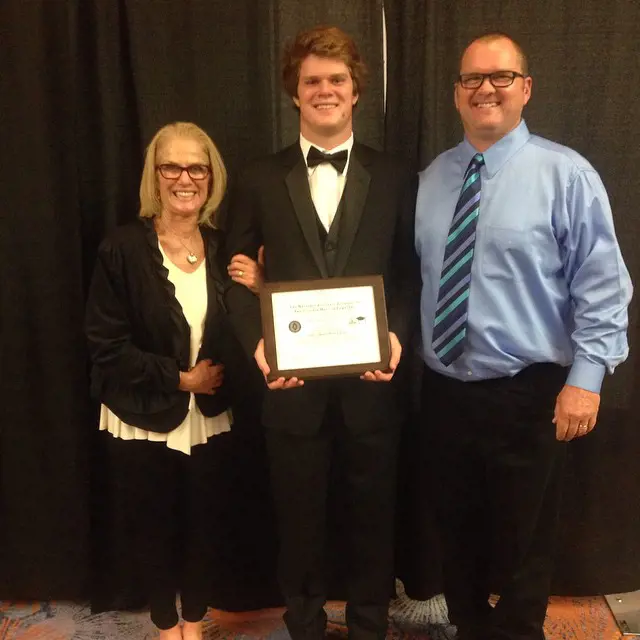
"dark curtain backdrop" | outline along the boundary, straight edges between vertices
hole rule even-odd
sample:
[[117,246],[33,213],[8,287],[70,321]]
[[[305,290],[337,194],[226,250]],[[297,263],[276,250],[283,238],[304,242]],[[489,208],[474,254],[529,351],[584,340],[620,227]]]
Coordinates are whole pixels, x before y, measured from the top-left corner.
[[[356,130],[359,139],[408,157],[418,169],[459,139],[460,132],[451,102],[458,52],[472,35],[487,28],[511,31],[530,53],[535,93],[526,114],[531,129],[578,149],[596,165],[610,192],[623,251],[636,281],[638,225],[632,204],[638,201],[638,120],[635,115],[640,77],[636,32],[640,17],[635,2],[585,0],[522,2],[386,0],[388,43],[388,109],[383,121],[381,0],[298,2],[294,0],[192,0],[181,2],[144,0],[0,0],[0,97],[2,201],[0,212],[0,598],[81,598],[105,580],[113,541],[105,528],[112,522],[103,453],[96,436],[96,406],[89,400],[82,322],[84,299],[98,242],[113,227],[135,217],[143,148],[160,125],[178,119],[195,121],[214,137],[232,173],[251,157],[267,153],[297,138],[297,115],[280,90],[278,70],[283,43],[299,28],[321,22],[338,24],[354,35],[371,69],[371,86],[357,107]],[[588,593],[639,588],[638,529],[634,511],[639,483],[635,384],[638,364],[633,354],[605,386],[600,427],[591,437],[571,445],[555,592]],[[427,597],[439,589],[436,537],[429,516],[428,487],[405,480],[401,513],[403,574],[413,596]],[[243,434],[235,467],[240,500],[249,500],[260,515],[264,470],[255,434]],[[271,544],[267,524],[256,517],[239,523],[245,539]],[[113,604],[118,585],[101,584],[103,605]],[[631,313],[630,344],[637,344],[637,310]],[[408,432],[407,452],[417,451]]]
[[[620,244],[635,284],[640,283],[639,251],[640,223],[636,210],[639,200],[640,122],[637,105],[640,100],[640,3],[623,0],[548,0],[495,2],[491,0],[386,0],[388,51],[388,96],[385,126],[386,148],[411,159],[416,168],[422,169],[441,152],[459,142],[463,133],[453,103],[453,85],[461,52],[471,39],[487,31],[504,31],[518,40],[528,54],[534,92],[524,114],[531,131],[565,144],[585,155],[600,173],[610,195]],[[575,595],[637,590],[640,586],[640,524],[637,513],[640,473],[637,462],[640,445],[638,384],[640,375],[638,310],[637,295],[630,312],[630,357],[604,384],[598,429],[586,439],[569,444],[554,593]],[[437,547],[428,507],[428,488],[414,476],[405,479],[404,520],[415,525],[403,531],[402,572],[410,596],[426,598],[439,590]],[[414,434],[409,434],[408,452],[413,452]],[[416,530],[414,514],[423,526]]]
[[83,311],[83,272],[77,148],[75,142],[75,53],[67,5],[59,4],[0,3],[0,56],[3,68],[0,74],[2,203],[0,207],[0,377],[0,597],[19,597],[24,595],[70,597],[80,592],[89,558],[88,481],[89,402],[81,326]]
[[[291,0],[179,0],[0,0],[0,96],[2,201],[0,212],[0,599],[83,598],[92,593],[98,608],[136,604],[136,579],[130,575],[126,594],[119,591],[126,580],[126,533],[118,529],[117,505],[111,500],[107,463],[96,430],[96,407],[88,397],[87,364],[82,327],[85,295],[98,243],[110,229],[137,216],[137,194],[144,147],[158,128],[174,120],[190,120],[202,126],[218,144],[232,174],[251,157],[269,153],[297,138],[297,114],[280,90],[279,69],[283,45],[298,29],[318,23],[338,24],[356,37],[371,67],[371,89],[359,105],[358,137],[379,147],[383,145],[382,95],[381,0],[361,0],[302,3]],[[236,434],[237,448],[229,469],[234,491],[220,499],[238,503],[229,556],[244,552],[236,585],[220,584],[215,605],[231,609],[269,603],[271,581],[247,600],[248,585],[272,578],[273,538],[259,425],[253,432]]]

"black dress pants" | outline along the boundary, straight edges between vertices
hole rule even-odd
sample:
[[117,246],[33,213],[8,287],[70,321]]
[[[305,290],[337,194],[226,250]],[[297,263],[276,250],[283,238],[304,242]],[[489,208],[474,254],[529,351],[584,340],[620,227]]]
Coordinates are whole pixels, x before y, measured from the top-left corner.
[[110,472],[117,486],[118,499],[124,502],[123,509],[132,547],[135,551],[130,556],[138,566],[149,602],[151,619],[159,629],[168,629],[176,625],[179,620],[176,608],[176,595],[180,592],[183,620],[197,622],[205,616],[210,598],[210,584],[215,542],[215,492],[224,490],[221,481],[222,462],[229,444],[230,434],[224,433],[213,436],[204,444],[195,446],[189,456],[168,448],[165,443],[142,440],[125,441],[105,433],[108,443]]
[[393,579],[393,541],[396,464],[398,432],[395,426],[370,433],[352,433],[345,425],[337,403],[333,403],[328,410],[319,433],[300,435],[271,429],[267,431],[267,442],[273,489],[280,535],[279,580],[287,608],[284,618],[293,640],[319,639],[324,637],[326,618],[323,608],[327,591],[327,560],[326,556],[327,524],[327,494],[332,465],[341,465],[340,475],[345,479],[347,521],[346,525],[348,566],[346,571],[347,603],[346,615],[349,637],[353,640],[383,639],[386,635],[388,608]]
[[[567,370],[554,364],[533,364],[514,377],[475,382],[464,382],[448,378],[425,368],[422,399],[426,454],[432,465],[430,494],[434,496],[443,543],[444,590],[451,622],[457,625],[461,640],[544,640],[543,626],[549,594],[565,444],[555,440],[556,429],[552,421],[556,397],[566,380]],[[487,603],[491,593],[500,594],[495,609]]]

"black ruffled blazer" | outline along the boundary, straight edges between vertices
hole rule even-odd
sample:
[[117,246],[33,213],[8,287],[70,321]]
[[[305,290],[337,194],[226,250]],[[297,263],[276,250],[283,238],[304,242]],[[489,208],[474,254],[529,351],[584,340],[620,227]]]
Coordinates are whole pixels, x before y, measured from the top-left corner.
[[[91,394],[127,424],[156,432],[167,433],[179,425],[188,412],[189,393],[178,389],[180,371],[188,371],[190,362],[190,330],[164,266],[153,223],[150,219],[137,221],[118,228],[101,243],[88,297],[85,326],[92,365],[91,378]],[[232,330],[224,307],[224,296],[228,283],[221,231],[203,227],[201,231],[205,242],[208,303],[202,343],[197,360],[208,358],[225,365],[224,383],[214,395],[196,394],[196,401],[204,416],[216,416],[232,405],[233,413],[245,411],[258,401],[255,391],[255,375]]]

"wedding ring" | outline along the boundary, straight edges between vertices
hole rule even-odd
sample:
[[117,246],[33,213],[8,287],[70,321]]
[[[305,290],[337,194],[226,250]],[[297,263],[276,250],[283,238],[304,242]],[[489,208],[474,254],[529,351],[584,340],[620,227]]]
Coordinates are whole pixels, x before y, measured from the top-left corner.
[[241,278],[244,274],[244,271],[240,270],[239,269],[238,274]]
[[588,425],[586,424],[579,424],[578,426],[578,430],[581,431],[586,430]]

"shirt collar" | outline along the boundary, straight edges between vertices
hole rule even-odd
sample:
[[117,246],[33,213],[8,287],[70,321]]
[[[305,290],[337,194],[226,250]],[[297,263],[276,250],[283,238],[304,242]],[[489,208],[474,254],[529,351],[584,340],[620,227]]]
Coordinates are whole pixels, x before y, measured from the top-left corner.
[[[487,177],[490,178],[498,172],[506,162],[518,152],[527,142],[531,135],[523,118],[518,126],[482,153],[484,161]],[[464,172],[472,158],[478,152],[465,136],[464,140],[459,146],[460,152],[459,156],[461,161],[464,166],[463,171]]]
[[[326,153],[333,153],[344,150],[347,150],[349,155],[348,158],[343,175],[345,175],[350,157],[350,152],[354,143],[353,132],[348,139],[343,143],[329,150],[312,143],[301,134],[300,135],[300,145],[305,162],[306,164],[306,158],[311,146],[315,146],[322,151]],[[307,170],[314,171],[316,167]]]

